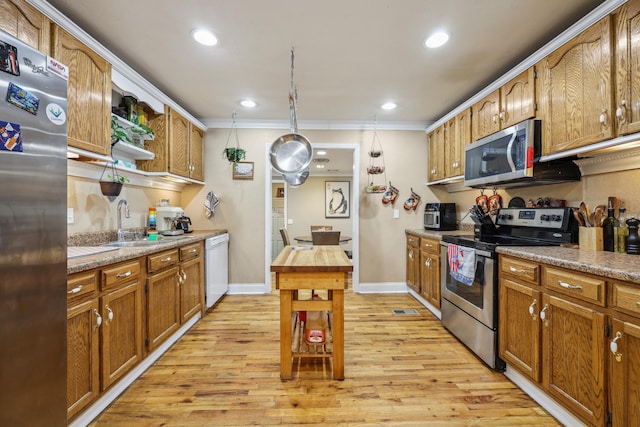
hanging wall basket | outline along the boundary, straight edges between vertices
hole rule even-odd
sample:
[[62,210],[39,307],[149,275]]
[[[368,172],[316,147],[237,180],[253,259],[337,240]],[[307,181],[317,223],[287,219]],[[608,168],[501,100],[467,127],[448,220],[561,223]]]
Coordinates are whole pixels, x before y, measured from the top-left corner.
[[[246,150],[240,148],[238,135],[236,121],[236,117],[237,113],[234,111],[232,115],[232,124],[225,147],[223,151],[224,157],[230,162],[235,164],[245,159],[246,157]],[[232,134],[235,134],[236,147],[229,147],[229,142],[231,139]]]

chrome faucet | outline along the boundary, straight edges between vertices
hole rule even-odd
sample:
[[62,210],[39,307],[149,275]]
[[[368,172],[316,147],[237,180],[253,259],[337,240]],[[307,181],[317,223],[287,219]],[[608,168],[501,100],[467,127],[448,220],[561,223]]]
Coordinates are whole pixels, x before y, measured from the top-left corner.
[[117,231],[118,237],[118,241],[124,240],[124,235],[126,234],[122,229],[122,225],[121,208],[123,204],[125,207],[125,216],[126,218],[130,218],[130,213],[128,205],[128,203],[125,199],[121,199],[118,204],[117,207],[117,225],[118,229]]

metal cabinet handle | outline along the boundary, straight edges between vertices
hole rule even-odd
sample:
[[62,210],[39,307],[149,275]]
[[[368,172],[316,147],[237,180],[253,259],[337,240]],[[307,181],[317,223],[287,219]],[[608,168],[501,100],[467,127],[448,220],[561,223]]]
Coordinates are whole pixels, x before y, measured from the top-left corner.
[[187,275],[185,271],[183,269],[182,273],[182,277],[183,281],[186,281],[187,279]]
[[166,258],[163,258],[159,261],[164,262],[168,262],[172,260],[172,256],[171,258],[170,256]]
[[625,123],[626,121],[626,100],[621,100],[617,109],[616,110],[616,115],[620,123]]
[[601,115],[600,113],[599,119],[600,123],[606,128],[608,127],[608,114],[606,109],[603,109]]
[[504,121],[506,117],[506,111],[504,110],[502,110],[499,115],[500,120]]
[[189,251],[189,253],[195,253],[199,250],[195,248],[191,248]]
[[75,294],[80,292],[83,288],[83,286],[81,285],[78,286],[68,291],[68,294]]
[[183,280],[181,275],[179,271],[176,273],[177,279],[177,283],[178,285],[182,284],[182,280]]
[[514,273],[526,273],[526,270],[518,269],[512,266],[509,266],[509,270]]
[[125,278],[131,275],[133,273],[130,271],[128,271],[124,273],[120,273],[116,274],[116,277],[119,278]]
[[534,321],[536,319],[535,306],[537,305],[537,301],[538,300],[534,299],[528,310],[530,315]]
[[610,350],[613,354],[617,362],[621,362],[622,354],[618,352],[618,341],[622,338],[622,334],[621,332],[617,332],[614,339],[611,341],[610,346]]
[[578,285],[572,285],[566,282],[559,280],[558,283],[560,286],[566,289],[578,290],[582,290],[583,289],[582,286]]
[[411,260],[413,260],[414,259],[413,250],[410,250],[408,255]]
[[549,307],[548,304],[545,304],[541,312],[540,313],[540,319],[544,321],[546,318],[546,311],[547,311]]
[[494,124],[498,123],[498,118],[499,118],[497,114],[493,116],[493,122]]
[[109,325],[113,319],[114,318],[114,314],[112,310],[109,306],[110,305],[105,305],[105,309],[107,312],[107,316],[106,314],[107,319],[105,322],[106,325]]
[[102,316],[98,313],[97,309],[94,308],[93,311],[96,317],[96,323],[94,326],[94,333],[96,329],[101,326],[102,322]]

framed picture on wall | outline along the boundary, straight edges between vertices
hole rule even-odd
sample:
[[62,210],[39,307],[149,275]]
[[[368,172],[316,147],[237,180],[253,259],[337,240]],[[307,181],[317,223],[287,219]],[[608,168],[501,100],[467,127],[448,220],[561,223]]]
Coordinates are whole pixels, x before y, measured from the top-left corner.
[[325,218],[350,218],[350,181],[325,181]]
[[233,167],[233,179],[253,180],[254,170],[254,162],[236,162]]

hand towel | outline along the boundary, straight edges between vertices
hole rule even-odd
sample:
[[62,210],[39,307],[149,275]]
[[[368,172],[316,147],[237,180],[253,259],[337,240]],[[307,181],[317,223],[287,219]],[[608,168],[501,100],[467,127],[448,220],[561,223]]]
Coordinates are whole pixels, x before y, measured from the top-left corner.
[[471,286],[473,283],[475,275],[475,249],[470,248],[449,243],[447,252],[450,274],[454,279],[466,285]]

